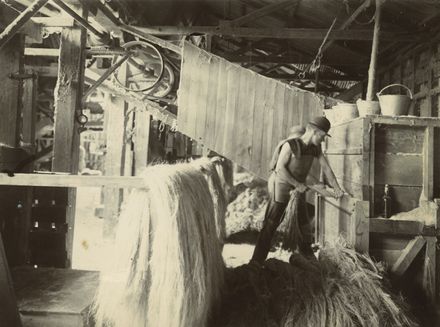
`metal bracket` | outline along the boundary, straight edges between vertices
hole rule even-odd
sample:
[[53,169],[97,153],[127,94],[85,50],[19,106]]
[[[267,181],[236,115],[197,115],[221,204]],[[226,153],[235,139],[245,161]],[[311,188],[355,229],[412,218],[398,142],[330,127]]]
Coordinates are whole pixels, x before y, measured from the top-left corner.
[[35,79],[37,78],[37,74],[33,73],[21,73],[15,72],[17,73],[11,73],[7,76],[11,79],[18,80],[31,79]]

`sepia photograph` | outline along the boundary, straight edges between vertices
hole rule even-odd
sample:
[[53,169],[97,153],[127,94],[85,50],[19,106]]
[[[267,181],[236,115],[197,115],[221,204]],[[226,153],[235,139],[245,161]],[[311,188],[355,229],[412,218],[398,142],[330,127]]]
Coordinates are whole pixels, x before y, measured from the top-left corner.
[[440,327],[440,0],[0,0],[0,327]]

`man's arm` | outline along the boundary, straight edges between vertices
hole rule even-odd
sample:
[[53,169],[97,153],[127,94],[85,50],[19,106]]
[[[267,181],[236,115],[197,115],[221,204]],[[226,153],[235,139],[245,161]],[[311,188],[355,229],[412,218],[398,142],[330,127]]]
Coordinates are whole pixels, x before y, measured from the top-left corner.
[[291,150],[289,143],[286,142],[282,147],[279,156],[276,168],[277,172],[281,178],[285,180],[290,184],[295,187],[298,191],[303,192],[307,189],[305,185],[294,178],[290,172],[288,168],[289,162],[294,155]]
[[343,194],[344,193],[343,191],[339,185],[335,176],[325,156],[321,153],[319,157],[319,162],[324,173],[328,180],[330,184],[334,189],[336,198],[340,198]]

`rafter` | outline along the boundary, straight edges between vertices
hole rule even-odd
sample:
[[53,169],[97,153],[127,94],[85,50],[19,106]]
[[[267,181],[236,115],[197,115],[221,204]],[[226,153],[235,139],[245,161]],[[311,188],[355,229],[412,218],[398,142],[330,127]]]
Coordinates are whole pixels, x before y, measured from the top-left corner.
[[[303,76],[299,77],[298,74],[291,74],[271,73],[267,73],[263,76],[269,77],[274,79],[287,80],[310,80],[313,82],[315,79],[315,73],[307,73]],[[364,79],[364,77],[360,76],[339,75],[330,73],[319,73],[319,81],[359,81]]]
[[296,4],[299,0],[284,0],[284,1],[272,3],[261,8],[253,11],[241,17],[237,18],[233,20],[224,22],[224,24],[237,27],[253,21],[261,17],[271,14],[271,13],[284,8],[284,9],[288,7]]
[[[132,27],[136,30],[148,35],[184,35],[199,34],[218,35],[248,38],[262,38],[285,39],[295,39],[322,40],[326,34],[328,30],[319,28],[256,28],[240,27],[218,26],[186,26],[182,27],[174,26],[150,26],[148,27]],[[333,30],[328,37],[329,40],[361,40],[365,41],[373,39],[373,35],[372,30],[363,30],[358,29],[354,30]],[[403,41],[412,42],[418,40],[418,35],[405,33],[391,32],[381,32],[381,39],[386,40]]]
[[[292,64],[307,64],[311,62],[310,56],[309,54],[307,59],[304,55],[285,55],[281,56],[271,55],[266,56],[264,55],[239,55],[225,54],[221,56],[231,62],[244,63],[248,62],[257,64],[260,63]],[[343,58],[339,61],[329,61],[324,58],[320,63],[327,66],[366,66],[369,64],[363,61],[349,60],[343,60]]]

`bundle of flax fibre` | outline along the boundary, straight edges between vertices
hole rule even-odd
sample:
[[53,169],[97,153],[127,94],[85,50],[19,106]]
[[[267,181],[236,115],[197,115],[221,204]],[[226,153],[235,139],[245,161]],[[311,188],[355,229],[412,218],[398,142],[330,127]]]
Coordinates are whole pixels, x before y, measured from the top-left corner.
[[225,190],[226,182],[224,178],[222,162],[221,157],[215,157],[211,159],[203,158],[193,161],[191,164],[202,171],[208,183],[214,206],[217,236],[223,246],[226,234],[225,216],[227,205]]
[[401,327],[418,326],[407,314],[407,307],[400,298],[388,292],[381,273],[369,257],[359,254],[337,242],[322,249],[318,260],[308,260],[298,254],[288,263],[275,259],[268,259],[261,268],[254,265],[244,265],[228,271],[226,277],[226,291],[220,317],[215,325],[217,327],[243,327],[247,326],[264,327],[271,326],[292,327],[373,327],[386,326]]
[[178,164],[176,165],[160,165],[147,168],[143,176],[147,185],[145,189],[137,189],[132,192],[120,215],[113,252],[111,253],[109,265],[102,272],[93,310],[97,326],[133,327],[148,326],[180,327],[195,326],[206,326],[209,317],[219,300],[224,278],[224,265],[216,229],[214,206],[207,180],[201,170],[190,164]]

